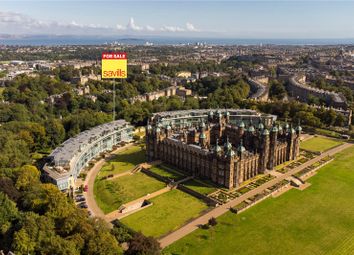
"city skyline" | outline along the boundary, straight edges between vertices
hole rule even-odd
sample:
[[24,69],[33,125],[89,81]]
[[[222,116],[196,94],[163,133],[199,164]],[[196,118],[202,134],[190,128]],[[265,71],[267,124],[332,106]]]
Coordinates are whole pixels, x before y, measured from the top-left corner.
[[164,1],[119,1],[115,2],[109,1],[100,2],[96,1],[73,1],[68,8],[68,1],[29,1],[0,1],[2,7],[0,11],[0,34],[29,35],[41,34],[50,35],[89,35],[112,36],[163,36],[186,37],[239,38],[354,38],[354,18],[352,14],[354,3],[349,1],[312,1],[308,2],[284,1],[192,1],[188,2]]

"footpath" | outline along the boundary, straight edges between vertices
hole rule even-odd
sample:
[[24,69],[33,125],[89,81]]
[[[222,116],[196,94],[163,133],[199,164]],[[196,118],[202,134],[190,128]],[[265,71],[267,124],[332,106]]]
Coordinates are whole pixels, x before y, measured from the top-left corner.
[[163,248],[171,244],[180,239],[199,228],[202,225],[207,223],[209,219],[213,217],[215,218],[220,216],[229,211],[230,208],[234,207],[243,201],[253,196],[282,181],[283,180],[288,178],[300,171],[320,160],[328,156],[331,156],[348,148],[352,146],[353,144],[346,143],[339,146],[329,150],[299,166],[291,170],[286,173],[279,176],[248,192],[243,195],[232,200],[227,203],[217,207],[203,215],[164,237],[159,240],[161,247]]

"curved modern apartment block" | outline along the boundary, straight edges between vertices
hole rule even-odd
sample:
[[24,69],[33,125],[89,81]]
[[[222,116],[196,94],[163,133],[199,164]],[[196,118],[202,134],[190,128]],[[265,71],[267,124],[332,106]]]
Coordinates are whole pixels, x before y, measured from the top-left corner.
[[64,191],[74,187],[74,183],[83,168],[88,165],[89,161],[99,155],[100,153],[112,150],[114,147],[124,143],[132,141],[133,127],[129,123],[124,120],[117,120],[112,122],[100,125],[85,131],[67,140],[53,151],[48,158],[48,162],[43,166],[44,179],[57,185],[60,190]]

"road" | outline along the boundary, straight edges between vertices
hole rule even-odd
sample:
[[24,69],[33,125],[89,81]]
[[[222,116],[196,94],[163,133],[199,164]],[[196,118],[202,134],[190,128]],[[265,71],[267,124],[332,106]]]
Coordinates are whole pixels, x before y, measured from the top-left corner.
[[199,225],[206,224],[211,217],[215,218],[229,211],[230,208],[235,206],[245,200],[259,193],[281,181],[288,178],[292,175],[302,170],[325,157],[334,155],[339,152],[352,146],[354,144],[345,143],[326,152],[320,155],[293,169],[282,175],[277,177],[262,185],[227,203],[215,208],[207,213],[187,224],[175,231],[164,237],[159,240],[161,247],[163,248],[171,244],[187,235],[195,230],[199,228]]
[[107,158],[102,159],[97,162],[88,172],[84,182],[84,185],[88,185],[88,191],[83,193],[84,194],[88,208],[89,211],[91,211],[92,215],[104,219],[106,219],[104,214],[97,204],[94,197],[94,182],[96,177],[100,170],[107,160],[108,159],[116,153],[133,145],[134,144],[128,144],[128,145],[121,147],[110,153],[111,156]]

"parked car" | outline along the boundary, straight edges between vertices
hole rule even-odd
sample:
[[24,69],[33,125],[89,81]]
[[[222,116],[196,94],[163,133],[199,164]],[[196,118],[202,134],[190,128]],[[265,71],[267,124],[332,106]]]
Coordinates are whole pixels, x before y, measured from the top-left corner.
[[87,192],[88,190],[88,185],[85,185],[84,188],[84,192]]
[[77,202],[81,202],[85,201],[85,197],[76,197],[75,201]]
[[82,202],[77,205],[81,208],[88,208],[87,204],[84,202]]

